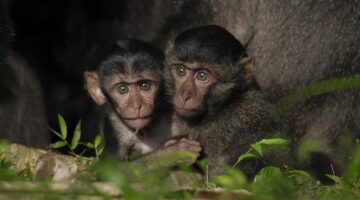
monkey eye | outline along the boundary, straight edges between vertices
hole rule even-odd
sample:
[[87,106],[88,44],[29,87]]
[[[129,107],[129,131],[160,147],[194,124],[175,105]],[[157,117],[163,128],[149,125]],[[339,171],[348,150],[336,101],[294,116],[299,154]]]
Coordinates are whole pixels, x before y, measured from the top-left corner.
[[209,77],[209,73],[206,71],[200,71],[196,74],[196,78],[201,81],[207,81]]
[[139,85],[139,89],[145,91],[147,91],[151,89],[152,83],[149,81],[141,81]]
[[183,66],[176,66],[176,74],[181,77],[185,76],[186,74],[186,68]]
[[127,85],[126,84],[122,84],[118,86],[117,89],[120,94],[125,94],[129,92],[129,89]]

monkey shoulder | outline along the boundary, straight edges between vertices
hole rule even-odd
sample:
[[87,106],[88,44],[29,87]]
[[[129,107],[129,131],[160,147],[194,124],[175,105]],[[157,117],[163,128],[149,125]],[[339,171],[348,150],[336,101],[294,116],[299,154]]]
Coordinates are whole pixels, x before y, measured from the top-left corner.
[[245,91],[241,96],[236,97],[232,102],[222,108],[222,109],[215,118],[201,126],[195,131],[200,133],[200,140],[205,141],[202,143],[208,143],[207,146],[226,144],[231,148],[236,147],[246,146],[246,149],[250,144],[265,138],[280,137],[287,138],[288,133],[288,129],[284,122],[281,119],[279,115],[271,104],[265,98],[261,91],[257,90]]

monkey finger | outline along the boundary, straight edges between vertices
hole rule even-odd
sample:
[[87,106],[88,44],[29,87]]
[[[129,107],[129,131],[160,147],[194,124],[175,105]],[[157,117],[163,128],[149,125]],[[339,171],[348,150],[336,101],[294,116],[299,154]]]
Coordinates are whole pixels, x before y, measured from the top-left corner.
[[186,142],[193,145],[197,145],[200,146],[200,142],[193,140],[191,140],[187,139]]
[[201,151],[203,149],[199,146],[191,146],[187,149],[193,152],[197,152],[197,153]]
[[201,144],[197,141],[185,138],[181,138],[180,141],[181,141],[193,144]]
[[178,142],[180,143],[187,146],[194,146],[192,145],[200,146],[200,143],[198,141],[186,139],[184,138],[183,138]]
[[180,140],[172,139],[167,141],[166,141],[164,145],[162,146],[166,147],[174,144],[178,142]]

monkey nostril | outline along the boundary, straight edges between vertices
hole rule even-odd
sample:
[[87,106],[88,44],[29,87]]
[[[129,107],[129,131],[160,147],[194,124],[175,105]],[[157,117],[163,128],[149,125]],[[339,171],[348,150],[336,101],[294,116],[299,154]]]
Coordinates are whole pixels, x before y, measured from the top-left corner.
[[184,103],[185,103],[192,98],[189,96],[188,96],[184,98]]

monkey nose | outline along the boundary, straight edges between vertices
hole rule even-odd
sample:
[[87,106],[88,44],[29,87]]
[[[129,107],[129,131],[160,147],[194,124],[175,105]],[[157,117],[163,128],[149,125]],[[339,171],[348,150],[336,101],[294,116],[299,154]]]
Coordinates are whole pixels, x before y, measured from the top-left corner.
[[183,98],[183,102],[185,106],[186,102],[189,102],[187,101],[191,99],[191,97],[189,96],[187,96]]
[[139,111],[141,110],[142,106],[142,104],[136,104],[138,105],[134,105],[134,110]]
[[142,109],[142,104],[141,103],[133,102],[132,106],[131,104],[130,107],[130,108],[133,112],[140,113],[141,107]]

